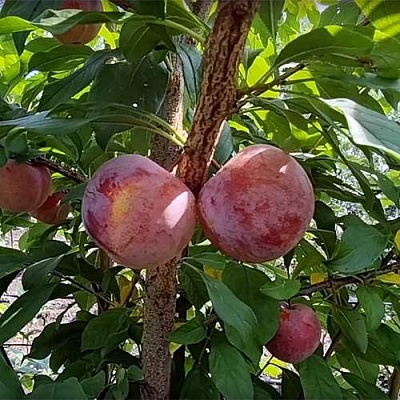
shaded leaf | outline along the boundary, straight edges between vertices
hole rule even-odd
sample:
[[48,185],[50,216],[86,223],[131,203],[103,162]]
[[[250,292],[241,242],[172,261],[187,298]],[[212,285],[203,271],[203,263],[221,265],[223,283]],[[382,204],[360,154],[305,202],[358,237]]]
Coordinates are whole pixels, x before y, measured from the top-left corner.
[[24,398],[24,393],[16,373],[7,362],[3,354],[4,350],[1,346],[0,351],[0,399],[9,399],[18,400]]
[[207,372],[198,367],[194,367],[188,374],[185,379],[180,396],[180,399],[185,400],[220,400],[220,394],[210,377],[208,376]]
[[58,400],[87,400],[88,398],[83,389],[77,378],[73,377],[68,379],[63,382],[56,382],[48,384],[42,384],[30,394],[27,398],[30,400],[57,399]]
[[211,349],[209,361],[210,367],[211,378],[218,389],[227,400],[239,400],[253,398],[254,389],[246,363],[239,351],[232,346],[223,338],[217,338],[213,337],[211,344]]
[[359,285],[356,291],[356,295],[364,310],[366,315],[366,322],[367,328],[369,332],[376,330],[380,325],[381,321],[385,314],[385,307],[383,302],[381,298],[375,288],[367,286],[363,286]]
[[333,308],[333,312],[332,314],[335,321],[342,331],[345,336],[353,342],[362,353],[366,352],[368,345],[368,335],[364,319],[362,315],[358,312],[354,310],[350,310],[343,307],[338,306]]
[[1,345],[16,334],[38,313],[40,309],[48,300],[57,284],[45,284],[47,285],[40,286],[28,291],[23,294],[14,302],[9,307],[0,318],[0,345]]
[[301,284],[299,280],[281,279],[278,278],[274,281],[267,282],[259,289],[262,293],[270,297],[274,298],[278,300],[286,300],[296,295],[299,291],[301,287]]
[[349,373],[342,372],[343,378],[352,386],[356,389],[361,399],[370,400],[389,400],[389,397],[373,384],[364,381],[363,379],[356,375]]
[[305,399],[309,400],[332,399],[338,400],[342,399],[341,389],[334,377],[331,370],[324,360],[320,356],[313,355],[299,364],[299,371],[301,383],[304,391],[304,395]]
[[198,343],[205,339],[207,335],[207,330],[204,324],[203,318],[197,316],[177,328],[169,334],[169,339],[171,342],[183,344],[193,344]]

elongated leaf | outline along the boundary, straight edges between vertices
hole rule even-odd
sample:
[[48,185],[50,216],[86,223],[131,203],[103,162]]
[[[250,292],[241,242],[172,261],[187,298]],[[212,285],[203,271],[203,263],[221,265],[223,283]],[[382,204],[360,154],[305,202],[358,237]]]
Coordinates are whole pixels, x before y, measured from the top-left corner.
[[206,286],[211,300],[216,313],[224,322],[224,327],[228,339],[234,346],[243,351],[256,365],[261,355],[262,344],[257,334],[257,320],[253,311],[250,307],[237,298],[227,286],[222,282],[202,273],[201,276]]
[[89,399],[96,399],[100,394],[104,388],[104,387],[106,383],[106,378],[105,373],[104,371],[100,371],[95,375],[91,377],[84,379],[80,382],[83,390],[85,392]]
[[345,336],[354,343],[361,352],[364,353],[366,352],[368,345],[368,335],[365,323],[363,317],[359,312],[341,307],[338,306],[333,308],[333,317],[335,321],[342,331]]
[[36,285],[36,287],[41,285],[47,281],[48,274],[52,271],[57,268],[63,257],[63,255],[53,258],[45,259],[31,265],[25,272],[23,276],[22,282],[25,289],[33,289]]
[[399,23],[400,19],[400,3],[396,1],[386,0],[355,0],[355,3],[359,6],[363,13],[367,18],[376,28],[390,36],[398,37],[400,33],[400,27]]
[[336,271],[350,274],[358,272],[369,267],[383,254],[388,242],[388,237],[379,231],[372,227],[363,223],[357,223],[348,227],[343,234],[334,254],[333,258],[326,263],[328,267]]
[[250,375],[245,361],[239,351],[233,347],[223,338],[213,338],[211,346],[211,350],[209,362],[210,366],[211,377],[215,385],[227,400],[235,400],[252,399],[254,390]]
[[357,297],[365,311],[366,315],[366,322],[367,328],[369,332],[376,330],[380,325],[381,321],[385,314],[385,307],[383,302],[381,298],[377,292],[373,287],[363,286],[358,286],[356,293]]
[[377,378],[379,373],[379,365],[364,360],[359,357],[349,350],[344,346],[343,346],[335,350],[336,357],[340,365],[348,370],[352,373],[359,376],[364,380],[370,383],[375,384]]
[[169,340],[176,343],[187,344],[193,344],[198,343],[205,339],[207,335],[207,331],[204,323],[203,318],[195,317],[184,324],[180,326],[172,332],[169,337]]
[[279,314],[280,310],[278,301],[272,298],[267,297],[260,292],[260,288],[268,282],[269,278],[263,273],[240,264],[234,263],[229,263],[223,273],[223,281],[235,294],[238,298],[249,306],[253,311],[257,319],[258,329],[258,333],[261,343],[267,343],[276,332],[279,322]]
[[356,144],[378,149],[387,153],[398,160],[400,160],[400,126],[383,115],[372,110],[366,108],[348,99],[337,99],[333,100],[323,100],[328,104],[339,109],[343,113],[346,118],[350,134],[353,140]]
[[50,109],[70,99],[76,94],[81,91],[90,84],[96,75],[101,69],[106,61],[114,58],[118,55],[116,51],[102,50],[94,53],[89,58],[83,67],[73,72],[73,73],[62,79],[54,81],[46,85],[43,95],[40,102],[40,110]]
[[286,300],[296,295],[300,289],[301,285],[300,281],[296,280],[284,279],[273,281],[265,283],[260,289],[262,293],[278,300]]
[[59,46],[48,51],[35,53],[31,58],[29,62],[29,71],[35,70],[42,71],[65,71],[76,67],[84,63],[93,52],[91,48],[87,46]]
[[310,61],[315,59],[329,62],[340,65],[362,66],[359,57],[369,54],[373,47],[373,42],[369,37],[361,33],[355,28],[333,25],[315,29],[297,38],[284,47],[278,56],[275,62],[276,65],[283,65],[292,62]]
[[42,306],[46,303],[57,284],[47,284],[33,289],[24,293],[8,308],[0,318],[0,345],[12,337],[22,329],[38,312]]
[[[115,308],[106,311],[94,319],[90,320],[82,334],[81,350],[83,351],[93,349],[97,349],[106,347],[109,351],[116,346],[122,341],[128,338],[128,331],[130,322],[129,315],[129,310],[121,308]],[[103,332],[100,336],[99,332]]]
[[17,32],[28,31],[36,29],[35,25],[24,19],[16,16],[7,16],[0,19],[0,34],[7,34]]
[[368,400],[389,400],[389,397],[373,384],[364,381],[363,379],[356,375],[349,373],[342,372],[343,378],[352,386],[356,389],[361,399]]
[[185,379],[181,394],[179,399],[186,400],[220,400],[220,394],[210,377],[208,376],[207,372],[198,367],[194,367],[188,374]]
[[2,353],[4,349],[0,347],[0,399],[9,399],[18,400],[24,398],[24,393],[20,384],[18,377],[16,373],[7,362],[4,357]]
[[0,247],[0,279],[14,272],[22,270],[25,266],[23,265],[31,260],[31,258],[22,252],[15,249]]
[[304,391],[305,399],[310,400],[333,399],[338,400],[342,399],[342,395],[340,387],[332,374],[331,370],[324,360],[318,356],[314,355],[299,364],[299,371],[301,383]]
[[279,21],[280,21],[283,8],[285,1],[283,0],[267,0],[261,2],[258,12],[263,22],[267,28],[272,38],[275,39],[278,25]]
[[83,389],[77,378],[73,377],[68,379],[63,382],[56,382],[49,384],[43,384],[33,391],[28,397],[29,400],[41,400],[46,399],[69,400],[73,399],[76,400],[87,400],[88,398]]

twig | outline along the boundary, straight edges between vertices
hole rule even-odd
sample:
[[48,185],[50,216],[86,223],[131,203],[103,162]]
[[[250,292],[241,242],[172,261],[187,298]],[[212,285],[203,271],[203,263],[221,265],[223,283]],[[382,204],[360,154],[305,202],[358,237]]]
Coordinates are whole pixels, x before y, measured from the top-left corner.
[[263,93],[271,89],[275,86],[283,83],[291,76],[297,72],[305,68],[306,64],[301,63],[290,69],[270,82],[261,85],[257,85],[246,89],[239,90],[239,95],[243,96],[248,95],[258,95]]
[[86,286],[69,277],[62,274],[57,271],[54,271],[50,272],[51,275],[56,276],[71,283],[74,286],[91,294],[98,298],[102,299],[105,302],[111,305],[112,305],[112,302],[106,297],[99,293],[98,293]]
[[44,166],[48,168],[50,170],[54,172],[57,172],[66,177],[77,183],[81,183],[85,182],[85,178],[76,172],[67,169],[51,161],[41,157],[33,160],[32,163]]
[[390,264],[383,268],[377,270],[366,272],[361,273],[356,275],[332,279],[305,287],[299,291],[299,296],[306,296],[310,295],[315,292],[327,289],[337,289],[344,286],[356,283],[362,281],[367,281],[377,276],[389,273],[394,272],[400,271],[400,262],[395,262]]
[[133,6],[129,0],[110,0],[111,2],[122,9],[126,11],[132,11],[134,10]]

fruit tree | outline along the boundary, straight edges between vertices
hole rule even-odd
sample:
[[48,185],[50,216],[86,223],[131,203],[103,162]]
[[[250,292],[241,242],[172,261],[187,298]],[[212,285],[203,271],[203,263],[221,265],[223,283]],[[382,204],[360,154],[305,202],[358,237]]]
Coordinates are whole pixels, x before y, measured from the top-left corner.
[[398,399],[400,395],[400,113],[400,1],[381,0],[0,0],[0,399],[278,399]]

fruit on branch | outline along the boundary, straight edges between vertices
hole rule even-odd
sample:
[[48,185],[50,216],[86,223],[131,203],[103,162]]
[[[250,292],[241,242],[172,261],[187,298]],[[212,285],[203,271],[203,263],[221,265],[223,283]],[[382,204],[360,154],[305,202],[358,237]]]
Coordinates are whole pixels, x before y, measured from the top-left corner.
[[307,175],[295,159],[280,149],[269,145],[260,144],[248,147],[235,156],[213,177],[205,184],[199,194],[197,203],[200,223],[207,238],[224,253],[238,260],[249,262],[262,262],[274,259],[285,254],[299,242],[309,225],[314,211],[314,197],[313,188]]
[[62,203],[62,201],[65,196],[64,192],[55,192],[47,198],[47,199],[38,209],[31,213],[32,216],[38,220],[47,224],[54,225],[58,224],[64,221],[67,217],[69,213],[70,209],[70,205],[67,203]]
[[51,176],[49,170],[43,166],[24,163],[18,163],[10,159],[4,166],[0,168],[0,207],[13,212],[30,212],[40,207],[45,202],[51,191]]
[[87,231],[94,240],[111,258],[125,266],[137,269],[154,267],[163,264],[179,254],[189,242],[194,231],[196,215],[195,202],[193,194],[181,181],[152,161],[140,155],[124,155],[106,162],[98,169],[87,186],[83,199],[82,214]]
[[[101,24],[83,24],[81,25],[77,25],[62,34],[56,35],[55,36],[61,43],[66,44],[74,44],[83,45],[88,43],[96,37],[101,27]],[[100,0],[62,0],[61,2],[60,9],[75,9],[87,11],[102,11],[102,6]]]
[[315,312],[309,307],[303,304],[294,304],[286,308],[282,308],[280,314],[279,327],[274,337],[267,343],[266,347],[273,356],[283,361],[291,363],[297,363],[302,361],[312,355],[320,344],[321,328],[319,320]]

